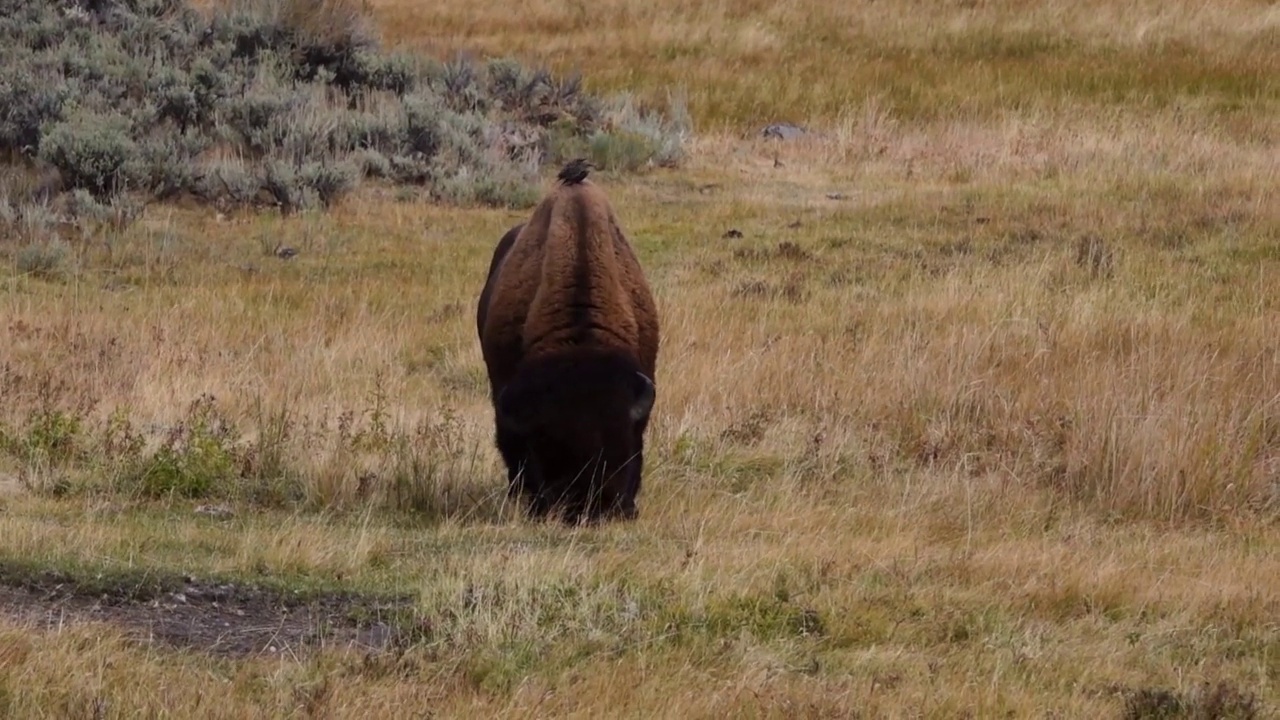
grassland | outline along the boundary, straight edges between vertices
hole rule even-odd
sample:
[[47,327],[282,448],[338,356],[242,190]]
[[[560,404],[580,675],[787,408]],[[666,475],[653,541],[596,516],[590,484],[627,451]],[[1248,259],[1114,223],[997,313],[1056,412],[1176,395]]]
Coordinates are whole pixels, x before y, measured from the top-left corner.
[[[471,312],[494,242],[524,211],[431,203],[369,182],[327,210],[281,214],[156,202],[125,228],[105,224],[35,271],[12,250],[0,285],[0,580],[27,590],[0,621],[0,714],[9,717],[1276,717],[1280,709],[1280,163],[1280,9],[1272,3],[961,2],[529,3],[374,1],[385,39],[445,59],[460,49],[583,71],[592,91],[633,91],[639,104],[687,103],[696,131],[680,167],[600,174],[655,288],[664,332],[639,521],[590,530],[527,523],[506,503]],[[384,617],[396,640],[380,650],[302,647],[232,656],[207,646],[137,642],[141,624],[57,621],[66,603],[33,604],[32,593],[144,606],[187,576],[309,593],[406,594],[412,599]],[[813,132],[787,143],[757,138],[760,124],[797,121]],[[62,590],[32,577],[56,569]]]

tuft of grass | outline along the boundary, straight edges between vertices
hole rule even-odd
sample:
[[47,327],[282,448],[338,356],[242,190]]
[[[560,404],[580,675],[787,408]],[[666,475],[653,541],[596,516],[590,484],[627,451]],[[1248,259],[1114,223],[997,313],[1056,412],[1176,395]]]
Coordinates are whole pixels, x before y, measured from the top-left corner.
[[1123,717],[1127,720],[1159,720],[1185,718],[1221,718],[1225,720],[1250,720],[1260,717],[1261,709],[1255,694],[1240,689],[1226,682],[1221,681],[1216,684],[1205,682],[1186,693],[1178,693],[1163,689],[1145,688],[1126,694]]

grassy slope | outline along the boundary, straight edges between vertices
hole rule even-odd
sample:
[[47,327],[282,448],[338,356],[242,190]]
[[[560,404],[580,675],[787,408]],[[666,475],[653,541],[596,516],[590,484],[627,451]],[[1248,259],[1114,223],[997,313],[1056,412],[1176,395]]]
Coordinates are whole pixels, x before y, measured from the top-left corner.
[[1275,5],[1251,0],[1231,0],[1207,6],[1193,1],[1120,3],[1109,1],[1026,3],[1013,0],[845,3],[816,0],[634,3],[627,0],[566,3],[531,0],[516,13],[500,0],[427,5],[409,0],[376,0],[387,39],[443,54],[466,49],[539,58],[560,69],[589,65],[588,86],[644,92],[659,101],[672,86],[684,87],[696,117],[706,125],[737,127],[741,122],[801,121],[836,118],[870,98],[889,104],[905,117],[990,116],[1002,108],[1031,109],[1124,106],[1164,107],[1181,104],[1228,109],[1276,99],[1277,85],[1270,77],[1277,51]]
[[[1279,57],[1275,8],[1241,1],[1190,14],[1152,3],[1068,14],[1065,4],[1015,16],[1016,5],[876,3],[857,16],[818,1],[744,7],[666,2],[574,6],[377,4],[389,36],[426,46],[495,48],[591,68],[591,83],[653,90],[682,77],[698,122],[749,131],[762,119],[827,120],[828,137],[780,148],[713,135],[698,142],[689,168],[631,180],[604,177],[662,303],[665,337],[641,522],[587,532],[519,524],[504,507],[470,312],[494,241],[518,214],[429,208],[366,192],[322,218],[214,217],[153,207],[145,223],[82,255],[78,274],[59,282],[7,275],[0,310],[0,360],[6,364],[4,422],[16,426],[41,402],[86,409],[90,422],[125,406],[139,426],[169,426],[204,391],[251,436],[262,427],[256,407],[289,408],[302,427],[286,448],[313,502],[339,511],[290,513],[244,506],[229,524],[193,517],[186,502],[139,504],[112,492],[57,499],[7,489],[20,461],[0,465],[0,546],[6,556],[84,567],[154,567],[422,592],[422,612],[439,625],[430,642],[395,659],[263,659],[240,664],[129,647],[103,629],[71,628],[51,637],[0,623],[0,707],[15,715],[127,717],[136,706],[176,716],[400,713],[712,716],[932,715],[1100,717],[1120,711],[1118,688],[1162,687],[1183,693],[1220,678],[1280,708],[1280,569],[1277,345],[1280,217],[1274,197],[1277,90],[1257,73]],[[385,470],[376,454],[351,457],[332,429],[343,410],[367,424],[376,405],[401,434],[426,421],[435,462],[418,491],[436,499],[437,521],[358,505],[357,476]],[[278,241],[302,251],[288,263],[263,253]]]

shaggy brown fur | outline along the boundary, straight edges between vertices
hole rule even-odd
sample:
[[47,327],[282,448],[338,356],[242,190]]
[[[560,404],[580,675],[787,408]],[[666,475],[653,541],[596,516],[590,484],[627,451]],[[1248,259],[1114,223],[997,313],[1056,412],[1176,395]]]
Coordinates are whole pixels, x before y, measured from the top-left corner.
[[477,310],[477,329],[490,381],[494,407],[497,444],[507,466],[511,495],[524,492],[531,516],[542,516],[559,505],[569,520],[614,515],[634,517],[643,459],[643,437],[654,398],[653,380],[659,343],[657,309],[638,261],[605,194],[593,182],[575,177],[559,184],[537,207],[528,222],[511,228],[498,243]]

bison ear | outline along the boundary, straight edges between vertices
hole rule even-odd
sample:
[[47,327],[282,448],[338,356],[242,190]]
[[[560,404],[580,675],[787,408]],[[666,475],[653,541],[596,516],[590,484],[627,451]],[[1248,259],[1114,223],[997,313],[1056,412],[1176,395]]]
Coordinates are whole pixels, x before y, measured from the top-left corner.
[[656,391],[653,381],[642,372],[636,372],[634,386],[635,397],[630,410],[630,418],[634,423],[648,417],[656,399]]

